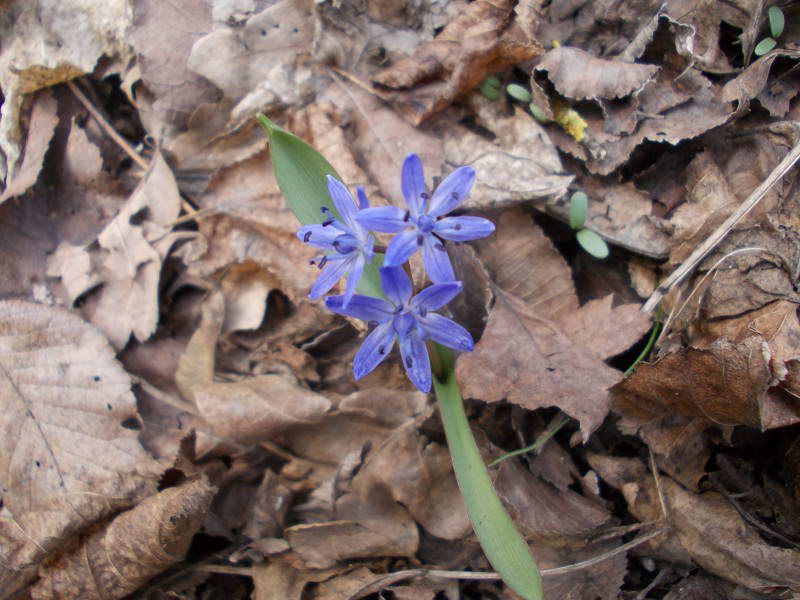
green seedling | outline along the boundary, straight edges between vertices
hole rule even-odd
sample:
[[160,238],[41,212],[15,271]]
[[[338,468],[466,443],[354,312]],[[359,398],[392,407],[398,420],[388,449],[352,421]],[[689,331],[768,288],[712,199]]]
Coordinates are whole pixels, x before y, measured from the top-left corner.
[[519,101],[523,103],[530,103],[532,99],[531,93],[528,89],[521,85],[514,83],[507,85],[506,92],[514,99]]
[[588,215],[588,197],[583,191],[577,191],[570,197],[569,225],[576,233],[576,238],[578,242],[585,251],[591,255],[599,259],[604,259],[608,257],[609,253],[609,249],[606,243],[599,235],[592,231],[583,227]]
[[762,56],[774,49],[777,45],[777,40],[783,33],[785,25],[785,17],[780,7],[772,4],[767,12],[771,35],[762,39],[754,48],[754,54],[757,56]]
[[492,101],[497,101],[500,97],[501,82],[496,76],[487,76],[480,85],[480,91],[483,96]]

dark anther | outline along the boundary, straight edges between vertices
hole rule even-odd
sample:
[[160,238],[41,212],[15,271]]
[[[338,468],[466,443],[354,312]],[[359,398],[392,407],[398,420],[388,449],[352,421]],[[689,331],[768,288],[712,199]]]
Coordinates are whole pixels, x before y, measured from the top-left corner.
[[329,208],[325,206],[321,206],[323,207],[320,207],[320,211],[324,214],[328,214],[331,212]]
[[310,240],[312,233],[309,231],[305,233],[303,237],[303,241],[307,243]]
[[427,200],[426,201],[430,199],[430,195],[428,193],[424,192],[423,191],[420,195],[423,200]]
[[327,256],[323,256],[319,263],[318,267],[321,269],[324,267],[327,262]]
[[330,219],[326,219],[322,224],[323,227],[326,227],[330,225],[334,222],[334,219],[332,218],[328,218]]
[[451,199],[454,200],[458,200],[459,196],[457,192],[451,192]]
[[367,322],[367,324],[369,328],[376,327],[378,324],[378,322],[373,320]]
[[445,251],[445,247],[444,246],[441,242],[437,242],[434,247],[438,250],[441,251]]
[[411,367],[412,369],[413,361],[411,357],[406,357],[406,367],[410,369]]
[[379,354],[384,355],[385,353],[385,347],[383,346],[379,346],[378,350]]
[[332,242],[332,246],[335,248],[338,248],[340,244],[340,241],[337,239],[336,239]]
[[461,230],[462,229],[462,225],[459,223],[458,223],[454,225],[454,229],[457,231]]
[[309,262],[309,265],[313,265],[316,264],[316,260],[315,259],[311,259]]
[[424,318],[425,317],[427,313],[427,309],[423,308],[420,308],[419,311],[420,316]]
[[410,212],[408,211],[406,211],[404,215],[403,220],[404,222],[408,222],[410,219]]
[[418,246],[422,246],[423,245],[424,237],[423,235],[418,235],[417,238],[417,244]]

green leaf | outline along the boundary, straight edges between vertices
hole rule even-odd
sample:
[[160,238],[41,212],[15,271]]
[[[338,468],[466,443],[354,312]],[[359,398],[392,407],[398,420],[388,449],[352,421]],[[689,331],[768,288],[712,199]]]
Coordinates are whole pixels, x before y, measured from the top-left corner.
[[587,229],[582,229],[576,233],[577,240],[586,252],[599,259],[604,259],[608,257],[609,253],[609,249],[607,244],[599,235],[592,231]]
[[577,231],[582,228],[586,220],[588,213],[588,198],[586,194],[580,190],[572,194],[570,201],[569,220],[569,224],[572,229]]
[[754,49],[754,54],[757,56],[762,56],[775,48],[777,44],[776,40],[770,37],[766,37],[757,44]]
[[543,600],[541,575],[526,543],[503,506],[495,490],[472,433],[465,413],[462,398],[455,379],[453,352],[437,344],[431,348],[433,364],[439,367],[434,373],[433,382],[458,484],[461,490],[473,528],[489,562],[509,587],[525,600]]
[[[329,196],[326,176],[331,175],[341,181],[341,177],[322,155],[300,138],[283,129],[260,113],[257,118],[269,137],[272,162],[278,184],[288,205],[300,222],[305,225],[316,224],[322,221],[321,207],[325,206],[333,212],[337,217],[341,217]],[[380,298],[384,297],[380,282],[379,269],[383,261],[383,255],[376,255],[372,263],[366,266],[358,287],[360,293]]]
[[768,17],[771,33],[773,38],[779,38],[783,33],[785,25],[785,18],[783,12],[780,7],[773,5],[768,8]]
[[481,94],[490,100],[497,101],[500,97],[500,92],[501,82],[496,76],[490,76],[485,78],[481,84],[480,89]]
[[513,83],[508,85],[506,89],[508,94],[513,98],[521,102],[526,103],[531,102],[532,98],[530,91],[526,88],[518,84]]
[[544,124],[552,122],[552,119],[548,118],[544,111],[535,104],[530,102],[529,107],[531,113],[536,120]]

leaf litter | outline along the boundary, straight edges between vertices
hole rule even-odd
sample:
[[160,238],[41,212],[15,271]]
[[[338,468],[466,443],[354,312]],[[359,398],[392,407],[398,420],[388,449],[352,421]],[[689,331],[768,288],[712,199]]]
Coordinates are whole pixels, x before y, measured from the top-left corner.
[[[471,531],[435,409],[427,396],[410,388],[395,358],[355,383],[350,365],[363,331],[305,298],[317,272],[278,187],[254,114],[260,110],[322,151],[349,186],[364,185],[373,205],[401,205],[399,164],[410,151],[420,154],[433,185],[464,164],[475,168],[478,178],[465,210],[496,222],[495,236],[449,250],[467,293],[452,307],[478,344],[459,358],[456,370],[485,461],[532,444],[563,414],[569,422],[539,450],[502,461],[490,471],[500,495],[544,569],[546,597],[773,597],[800,592],[797,559],[800,525],[797,397],[800,393],[796,171],[785,173],[678,285],[662,290],[657,283],[677,268],[761,185],[798,141],[794,12],[776,50],[753,61],[752,48],[767,33],[764,3],[428,2],[187,2],[74,3],[62,10],[40,1],[9,3],[0,62],[3,103],[0,121],[0,219],[3,416],[0,473],[0,597],[205,597],[223,591],[233,598],[360,598],[383,590],[397,598],[513,598],[511,591],[466,575],[489,568]],[[590,197],[586,225],[614,247],[604,264],[583,255],[568,226],[570,196],[577,190]],[[481,95],[480,84],[488,75],[529,88],[547,123],[504,93],[495,102]],[[663,329],[636,369],[623,374],[640,353],[655,319]],[[63,82],[78,77],[94,113]],[[640,308],[653,291],[664,297],[654,316]],[[558,119],[569,110],[579,130]]]

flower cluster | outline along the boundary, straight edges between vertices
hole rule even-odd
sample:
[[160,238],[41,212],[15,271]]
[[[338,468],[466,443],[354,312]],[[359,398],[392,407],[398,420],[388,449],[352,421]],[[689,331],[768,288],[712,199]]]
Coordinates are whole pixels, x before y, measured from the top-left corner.
[[[297,236],[306,243],[326,252],[315,260],[321,271],[308,296],[313,299],[321,298],[343,277],[347,278],[344,295],[326,297],[326,306],[334,312],[367,321],[373,328],[354,358],[354,376],[358,379],[369,373],[386,359],[397,340],[406,374],[418,389],[427,393],[431,386],[431,369],[425,341],[430,340],[460,351],[472,351],[474,343],[469,333],[454,321],[434,312],[444,306],[462,290],[462,283],[457,281],[445,245],[446,241],[462,242],[489,236],[494,230],[494,224],[485,218],[465,216],[446,216],[460,205],[470,192],[475,180],[475,171],[470,167],[461,167],[448,176],[431,195],[427,192],[422,164],[417,154],[411,154],[404,160],[401,183],[406,209],[393,206],[370,208],[363,188],[357,188],[358,205],[341,182],[328,175],[328,191],[341,219],[322,207],[322,223],[301,227]],[[382,289],[387,300],[356,294],[356,289],[366,264],[372,261],[376,252],[373,231],[396,234],[387,246],[380,274]],[[429,279],[434,283],[414,296],[411,281],[402,266],[420,249]]]

